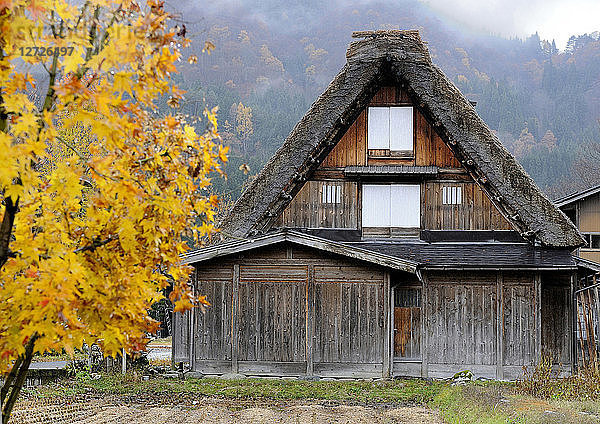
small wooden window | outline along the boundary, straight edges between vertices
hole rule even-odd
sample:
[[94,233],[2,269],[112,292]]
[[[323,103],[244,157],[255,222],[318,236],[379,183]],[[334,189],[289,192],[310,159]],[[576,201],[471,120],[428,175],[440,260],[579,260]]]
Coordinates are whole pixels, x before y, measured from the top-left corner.
[[462,186],[444,186],[442,189],[442,204],[447,205],[457,205],[462,204]]
[[324,183],[322,186],[322,200],[321,200],[323,204],[340,204],[342,196],[342,189],[341,185],[337,184],[330,184]]
[[367,125],[368,129],[367,141],[368,149],[373,150],[387,150],[391,151],[412,153],[413,149],[413,107],[370,107],[368,110],[368,121]]

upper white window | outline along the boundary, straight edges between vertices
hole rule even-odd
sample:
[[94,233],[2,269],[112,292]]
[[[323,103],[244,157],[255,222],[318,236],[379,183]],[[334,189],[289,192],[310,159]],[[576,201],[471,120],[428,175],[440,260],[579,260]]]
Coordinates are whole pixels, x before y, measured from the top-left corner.
[[393,227],[416,228],[420,226],[420,185],[399,184],[385,185],[370,185],[366,184],[362,186],[362,223],[363,227]]
[[444,186],[442,189],[442,204],[447,205],[457,205],[462,204],[462,186]]
[[394,151],[413,151],[413,107],[368,107],[368,149],[384,149]]

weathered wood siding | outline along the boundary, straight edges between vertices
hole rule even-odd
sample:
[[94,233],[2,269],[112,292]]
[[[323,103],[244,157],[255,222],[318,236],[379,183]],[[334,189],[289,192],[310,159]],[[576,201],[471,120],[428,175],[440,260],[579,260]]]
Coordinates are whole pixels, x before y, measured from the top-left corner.
[[305,339],[306,317],[303,312],[306,302],[306,282],[255,282],[239,283],[239,352],[238,360],[245,361],[300,362],[305,362]]
[[[468,369],[478,375],[490,378],[500,378],[515,379],[522,375],[522,366],[532,366],[540,359],[543,345],[555,351],[555,360],[563,362],[566,371],[570,369],[569,322],[570,304],[565,296],[568,288],[565,284],[566,274],[557,279],[557,273],[542,274],[536,271],[524,272],[497,271],[493,272],[446,272],[427,272],[425,312],[426,318],[424,343],[427,347],[421,369],[403,366],[398,368],[409,371],[408,375],[418,375],[425,368],[429,377],[446,377],[455,372]],[[551,310],[554,306],[556,316],[550,318]]]
[[172,359],[174,363],[185,362],[190,362],[190,344],[191,322],[190,324],[191,310],[184,313],[179,312],[173,313],[172,324],[173,332],[172,336],[173,342],[172,351]]
[[[491,202],[488,196],[473,182],[461,182],[457,181],[449,182],[433,181],[424,183],[424,190],[422,204],[422,227],[431,230],[511,230],[513,226],[505,219]],[[452,187],[461,187],[462,199],[461,204],[443,204],[443,186]]]
[[530,365],[537,361],[536,331],[537,305],[539,301],[534,285],[533,275],[511,273],[503,276],[503,321],[504,325],[503,332],[503,364],[515,366]]
[[195,291],[206,296],[211,305],[204,314],[198,310],[174,315],[174,361],[190,361],[195,369],[207,374],[238,372],[249,375],[315,375],[323,377],[374,377],[384,375],[392,368],[394,375],[446,377],[463,370],[472,370],[477,377],[516,379],[522,374],[522,367],[536,364],[544,351],[553,355],[555,362],[569,372],[571,359],[571,332],[570,273],[530,271],[423,271],[423,284],[410,274],[386,272],[382,267],[287,243],[282,243],[205,263],[196,267]]
[[315,266],[314,311],[315,340],[314,347],[314,361],[328,363],[381,363],[383,355],[383,305],[384,301],[383,274],[381,270],[352,266],[320,266]]
[[204,314],[198,312],[193,328],[180,319],[176,332],[175,352],[181,352],[182,361],[191,347],[184,334],[194,334],[194,369],[208,374],[217,373],[238,372],[250,375],[301,375],[313,373],[320,376],[373,377],[382,374],[384,334],[384,306],[387,298],[384,289],[384,271],[378,267],[306,248],[281,244],[210,262],[197,267],[195,289],[206,296],[211,305]]
[[542,316],[542,351],[546,354],[552,356],[554,363],[562,366],[569,365],[571,360],[571,335],[572,327],[571,306],[570,275],[565,273],[564,274],[547,272],[542,274],[541,282],[542,286],[541,294],[542,298],[541,312]]
[[460,365],[467,369],[472,365],[494,365],[496,361],[496,329],[497,315],[496,292],[496,273],[479,273],[473,274],[447,273],[445,274],[432,274],[429,278],[426,311],[429,318],[428,339],[428,361],[430,366],[443,364],[450,365]]
[[[358,199],[357,183],[348,181],[308,181],[302,188],[279,217],[278,226],[297,228],[334,228],[357,229],[359,208],[357,207]],[[337,190],[341,190],[338,195]]]
[[195,339],[194,354],[196,360],[208,359],[231,361],[231,326],[232,312],[231,307],[232,297],[233,267],[229,265],[216,268],[205,266],[196,267],[196,281],[195,288],[196,292],[206,296],[211,305],[204,313],[198,310],[193,311],[196,318],[195,329]]

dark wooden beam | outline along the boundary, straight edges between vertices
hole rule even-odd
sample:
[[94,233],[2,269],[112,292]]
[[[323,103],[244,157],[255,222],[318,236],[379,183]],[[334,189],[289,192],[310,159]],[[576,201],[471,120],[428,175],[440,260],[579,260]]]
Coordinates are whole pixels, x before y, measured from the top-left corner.
[[496,290],[496,378],[500,380],[504,379],[503,358],[503,321],[504,323],[503,314],[503,276],[502,271],[497,271]]
[[240,270],[239,264],[234,264],[233,269],[232,303],[232,315],[231,338],[231,369],[232,373],[237,374],[239,371],[238,359],[239,341],[238,329],[239,327],[239,292]]

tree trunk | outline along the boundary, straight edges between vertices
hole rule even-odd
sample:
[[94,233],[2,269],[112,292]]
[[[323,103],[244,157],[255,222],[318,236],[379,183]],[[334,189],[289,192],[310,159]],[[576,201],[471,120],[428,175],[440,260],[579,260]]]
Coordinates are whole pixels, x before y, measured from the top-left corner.
[[0,392],[0,404],[2,407],[2,424],[8,424],[9,419],[13,408],[15,404],[21,389],[24,385],[28,370],[33,357],[34,345],[38,335],[34,334],[29,340],[26,345],[24,354],[18,357],[11,371],[5,381]]

